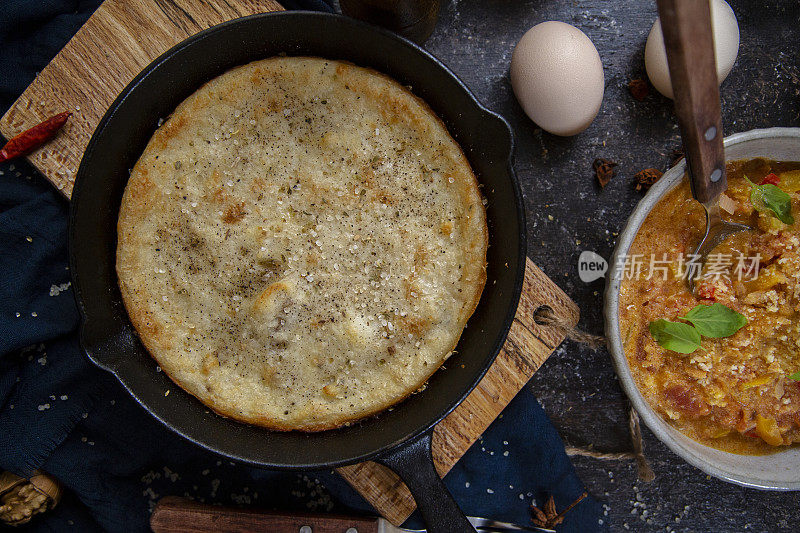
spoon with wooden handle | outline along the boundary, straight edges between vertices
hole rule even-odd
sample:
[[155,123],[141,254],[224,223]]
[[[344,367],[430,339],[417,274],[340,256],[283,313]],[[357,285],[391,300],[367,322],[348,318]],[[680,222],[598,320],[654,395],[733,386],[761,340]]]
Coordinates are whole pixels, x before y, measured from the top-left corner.
[[[727,188],[722,130],[721,109],[709,2],[705,0],[657,0],[658,8],[674,96],[675,110],[680,128],[693,196],[704,206],[706,215],[706,230],[703,238],[694,252],[694,259],[699,259],[699,264],[703,265],[709,252],[731,234],[752,229],[746,225],[723,221],[720,215],[719,197]],[[694,277],[688,276],[689,287],[694,292],[695,288]]]

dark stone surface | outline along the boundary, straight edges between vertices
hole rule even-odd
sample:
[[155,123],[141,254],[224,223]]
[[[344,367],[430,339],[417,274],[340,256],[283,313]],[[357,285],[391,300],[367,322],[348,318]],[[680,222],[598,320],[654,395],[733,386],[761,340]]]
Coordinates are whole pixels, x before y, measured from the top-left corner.
[[[602,305],[603,279],[586,285],[577,278],[577,258],[581,250],[592,250],[609,259],[618,233],[641,196],[632,186],[633,174],[646,167],[666,169],[680,140],[671,102],[653,90],[643,103],[632,99],[626,85],[631,78],[645,78],[643,55],[646,38],[656,15],[655,2],[532,0],[444,0],[439,22],[426,47],[457,73],[487,106],[505,116],[516,132],[516,169],[526,197],[530,257],[579,304],[582,311],[581,326],[592,333],[603,333]],[[800,526],[800,495],[745,489],[707,476],[672,453],[644,428],[645,449],[657,476],[652,484],[637,482],[633,462],[575,458],[575,465],[590,491],[608,506],[607,522],[613,531],[796,531]],[[559,138],[543,132],[524,115],[511,90],[508,73],[513,46],[528,28],[545,20],[560,20],[577,26],[593,39],[605,68],[605,97],[600,113],[588,130],[572,138]],[[735,68],[721,87],[725,134],[772,126],[800,126],[800,4],[792,0],[758,2],[730,0],[740,25],[741,45]],[[567,443],[607,451],[629,451],[626,402],[605,349],[593,352],[568,341],[550,358],[529,384]],[[595,157],[605,157],[619,163],[616,176],[603,191],[597,185],[590,166]]]

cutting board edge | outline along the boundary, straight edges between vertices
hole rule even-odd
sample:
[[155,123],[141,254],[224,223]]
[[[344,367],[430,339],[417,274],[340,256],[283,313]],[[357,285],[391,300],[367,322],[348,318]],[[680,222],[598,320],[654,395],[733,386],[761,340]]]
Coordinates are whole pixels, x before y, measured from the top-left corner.
[[[514,384],[515,391],[509,395],[492,419],[482,421],[479,432],[471,432],[467,448],[457,453],[458,457],[451,464],[443,465],[436,461],[438,470],[442,478],[478,439],[514,397],[521,393],[533,375],[566,338],[566,331],[532,324],[532,312],[540,305],[550,305],[574,326],[579,320],[580,310],[571,298],[528,258],[526,258],[526,274],[518,310],[507,339],[487,373],[467,398],[447,417],[436,426],[436,433],[452,417],[457,416],[459,412],[484,385],[484,381],[491,377],[495,365],[501,364],[501,359],[526,358],[530,371]],[[369,462],[337,468],[337,472],[385,518],[399,527],[412,514],[416,507],[409,490],[392,471],[381,465]],[[538,360],[525,353],[509,354],[513,351],[519,351],[510,337],[517,332],[515,326],[534,343],[539,342],[547,350]],[[553,298],[537,302],[531,293],[538,286],[539,290],[533,294],[544,294]],[[437,438],[435,432],[433,448],[436,457]],[[373,476],[378,480],[377,485],[371,481]],[[547,331],[548,335],[541,335],[541,331]]]

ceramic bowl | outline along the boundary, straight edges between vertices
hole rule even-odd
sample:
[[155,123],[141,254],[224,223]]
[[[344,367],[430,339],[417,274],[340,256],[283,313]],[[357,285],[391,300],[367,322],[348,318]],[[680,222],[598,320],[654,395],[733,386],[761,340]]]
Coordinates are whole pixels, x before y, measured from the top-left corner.
[[[667,423],[648,403],[638,389],[630,370],[621,339],[618,310],[621,281],[617,266],[623,261],[640,227],[655,204],[682,180],[685,172],[685,160],[667,171],[638,204],[619,237],[610,265],[605,296],[605,326],[607,341],[622,387],[645,424],[665,445],[692,465],[715,477],[744,486],[775,490],[800,490],[800,448],[790,448],[767,456],[747,456],[725,452],[706,446],[687,437]],[[734,134],[724,140],[726,159],[730,161],[760,157],[777,160],[800,161],[800,128],[771,128]]]

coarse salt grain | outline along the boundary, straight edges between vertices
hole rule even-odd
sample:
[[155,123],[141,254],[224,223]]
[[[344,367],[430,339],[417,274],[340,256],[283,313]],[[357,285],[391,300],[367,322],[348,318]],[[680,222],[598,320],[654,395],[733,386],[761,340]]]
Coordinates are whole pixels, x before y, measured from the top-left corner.
[[58,296],[62,292],[66,291],[70,286],[72,282],[66,282],[58,285],[52,284],[49,291],[49,296]]

